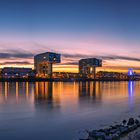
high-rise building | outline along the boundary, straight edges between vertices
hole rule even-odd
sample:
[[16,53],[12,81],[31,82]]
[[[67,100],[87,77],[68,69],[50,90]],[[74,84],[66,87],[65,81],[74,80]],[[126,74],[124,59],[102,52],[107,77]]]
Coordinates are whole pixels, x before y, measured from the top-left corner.
[[60,63],[61,61],[61,55],[56,53],[51,52],[47,52],[45,53],[39,54],[35,56],[34,57],[34,67],[36,72],[38,76],[42,77],[45,76],[45,77],[47,76],[51,76],[52,74],[52,65],[56,63]]
[[96,67],[101,67],[102,65],[102,60],[94,58],[88,58],[86,59],[81,59],[79,62],[79,73],[82,74],[87,75],[87,77],[94,78],[95,78],[96,71]]

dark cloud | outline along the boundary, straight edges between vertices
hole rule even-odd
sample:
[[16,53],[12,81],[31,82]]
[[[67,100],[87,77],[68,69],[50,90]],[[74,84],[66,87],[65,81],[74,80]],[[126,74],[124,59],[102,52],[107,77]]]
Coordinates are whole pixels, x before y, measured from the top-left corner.
[[[107,61],[108,60],[122,60],[135,61],[140,62],[140,58],[130,57],[126,56],[112,55],[95,55],[79,54],[78,53],[72,54],[62,53],[62,59],[65,61],[62,61],[61,65],[78,65],[78,61],[83,58],[92,58],[92,57],[103,59],[104,65]],[[27,63],[26,59],[33,59],[34,54],[26,51],[24,49],[19,51],[17,50],[8,50],[5,52],[1,52],[0,55],[0,59],[5,59],[9,60],[8,59],[12,60],[13,58],[13,62],[10,62],[8,61],[0,64],[2,65],[19,64],[24,65],[33,64],[28,62]],[[20,58],[18,59],[22,58],[24,60],[23,62],[15,61],[16,59]]]
[[100,58],[107,60],[125,60],[132,61],[136,61],[140,62],[140,58],[131,57],[121,56],[117,56],[114,55],[110,56],[103,56]]
[[125,60],[132,61],[136,61],[140,62],[140,58],[130,57],[124,56],[110,55],[101,56],[99,55],[92,55],[78,54],[62,54],[62,57],[65,59],[70,59],[76,61],[74,60],[85,58],[93,58],[91,57],[95,58],[93,57],[98,58],[105,60]]
[[94,57],[94,55],[90,55],[80,54],[62,54],[62,57],[67,58],[81,58],[90,57]]
[[23,62],[15,61],[11,62],[5,61],[7,62],[0,63],[0,65],[11,65],[15,64],[20,65],[31,65],[34,64],[26,61],[21,61]]
[[[104,69],[107,69],[105,68],[110,69],[121,70],[119,69],[124,70],[131,68],[128,66],[104,66]],[[136,70],[140,70],[140,67],[132,66],[134,67],[130,67]]]
[[12,50],[8,50],[5,52],[1,52],[0,55],[0,59],[4,59],[8,58],[6,59],[11,58],[26,58],[24,59],[28,58],[32,58],[34,55],[33,54],[23,50],[22,51]]
[[74,62],[67,62],[59,64],[60,65],[78,65],[78,62],[76,61],[72,61]]

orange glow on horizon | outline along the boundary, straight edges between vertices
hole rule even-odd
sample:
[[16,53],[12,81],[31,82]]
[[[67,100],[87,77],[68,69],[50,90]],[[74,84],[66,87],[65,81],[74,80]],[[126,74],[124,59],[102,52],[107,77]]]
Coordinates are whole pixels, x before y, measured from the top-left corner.
[[[78,65],[57,65],[53,66],[53,72],[67,72],[78,73],[79,69],[78,71]],[[119,67],[116,66],[116,67],[109,66],[102,66],[104,67],[100,67],[98,68],[97,66],[96,70],[97,72],[100,71],[105,71],[116,72],[120,72],[124,73],[128,72],[129,67],[123,67],[125,68],[121,67],[117,66]],[[7,65],[4,67],[17,67],[26,68],[30,68],[34,69],[33,65]],[[137,67],[136,70],[134,67],[134,71],[138,73],[140,73],[140,71]],[[0,68],[4,68],[2,67],[0,67]]]
[[[104,66],[102,67],[98,67],[97,66],[96,71],[104,71],[117,72],[121,72],[125,73],[128,72],[129,67],[130,68],[133,68],[134,71],[138,73],[140,73],[140,69],[139,65],[140,66],[139,62],[131,61],[121,60],[117,60],[119,61],[108,61],[102,65]],[[56,72],[69,72],[78,73],[79,69],[78,71],[78,65],[69,65],[65,64],[65,66],[63,63],[58,65],[53,65],[53,71]],[[0,65],[0,68],[7,67],[15,67],[26,68],[30,68],[34,69],[33,63],[29,65],[22,65],[16,64],[12,65],[14,64],[10,65]]]

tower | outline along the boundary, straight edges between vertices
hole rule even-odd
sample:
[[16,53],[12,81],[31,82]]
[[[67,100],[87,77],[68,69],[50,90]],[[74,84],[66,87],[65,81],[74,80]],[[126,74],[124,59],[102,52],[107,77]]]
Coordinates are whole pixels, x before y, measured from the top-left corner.
[[45,77],[49,76],[50,77],[52,76],[53,68],[53,64],[60,63],[61,61],[61,55],[56,53],[50,52],[45,52],[47,53],[42,53],[35,56],[34,57],[34,67],[36,72],[39,77]]
[[81,59],[79,62],[79,73],[82,74],[86,75],[88,77],[95,79],[96,77],[96,67],[101,67],[102,65],[102,60],[94,58],[89,58],[85,59]]

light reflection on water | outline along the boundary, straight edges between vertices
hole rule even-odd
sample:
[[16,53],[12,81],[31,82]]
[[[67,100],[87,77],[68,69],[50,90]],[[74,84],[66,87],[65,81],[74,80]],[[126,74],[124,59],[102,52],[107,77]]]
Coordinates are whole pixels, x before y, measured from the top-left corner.
[[70,140],[77,137],[78,132],[85,128],[89,129],[93,128],[97,128],[111,124],[116,122],[120,122],[121,120],[134,115],[138,116],[140,113],[139,105],[140,107],[140,82],[134,82],[130,81],[128,82],[52,82],[41,82],[31,83],[25,82],[21,83],[15,82],[10,83],[6,82],[4,83],[0,83],[0,139],[8,140],[17,139],[39,139],[56,140],[54,139]]
[[134,82],[133,81],[129,81],[128,84],[128,92],[129,96],[133,96],[134,92]]

